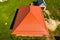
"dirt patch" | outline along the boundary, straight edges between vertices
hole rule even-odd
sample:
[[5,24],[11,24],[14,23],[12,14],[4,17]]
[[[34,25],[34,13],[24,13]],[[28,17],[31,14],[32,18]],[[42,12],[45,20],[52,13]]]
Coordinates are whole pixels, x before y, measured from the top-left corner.
[[45,10],[45,11],[48,15],[52,14],[48,11],[50,10]]

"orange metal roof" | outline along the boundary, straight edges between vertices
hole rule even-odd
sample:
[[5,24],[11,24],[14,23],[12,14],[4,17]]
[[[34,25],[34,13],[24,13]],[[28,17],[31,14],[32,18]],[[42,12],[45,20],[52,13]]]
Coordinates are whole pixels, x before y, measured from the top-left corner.
[[17,34],[22,35],[26,35],[31,36],[29,35],[36,36],[34,35],[38,36],[45,35],[49,35],[48,30],[46,27],[45,21],[43,16],[42,9],[38,6],[22,6],[24,7],[20,7],[16,18],[12,32],[12,34],[16,34],[17,36]]

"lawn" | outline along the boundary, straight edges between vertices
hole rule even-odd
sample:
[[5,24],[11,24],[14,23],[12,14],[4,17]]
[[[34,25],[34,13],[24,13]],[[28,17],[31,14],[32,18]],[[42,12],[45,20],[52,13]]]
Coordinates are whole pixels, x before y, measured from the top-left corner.
[[[60,22],[60,0],[45,0],[47,7],[47,8],[51,13],[50,17],[55,20],[59,20]],[[55,35],[60,36],[60,25],[58,25],[57,29],[53,32],[51,32]]]
[[59,3],[60,0],[45,0],[47,5],[47,9],[51,12],[51,16],[53,16],[55,20],[60,20],[60,1]]
[[[36,0],[8,0],[7,2],[1,3],[0,4],[0,40],[12,40],[11,37],[11,33],[10,26],[14,17],[15,13],[18,7],[19,8],[21,6],[28,5],[32,2]],[[55,20],[60,20],[60,14],[59,16],[60,12],[60,0],[45,0],[47,5],[47,9],[51,12],[52,15],[50,16],[53,16]],[[56,34],[58,34],[57,32]],[[15,40],[16,40],[16,39],[15,38]],[[31,39],[30,38],[30,40],[31,40]]]
[[21,6],[28,5],[33,1],[35,0],[8,0],[7,2],[1,3],[0,4],[0,40],[11,40],[10,35],[11,32],[10,27],[11,24],[14,16],[17,9],[18,8]]

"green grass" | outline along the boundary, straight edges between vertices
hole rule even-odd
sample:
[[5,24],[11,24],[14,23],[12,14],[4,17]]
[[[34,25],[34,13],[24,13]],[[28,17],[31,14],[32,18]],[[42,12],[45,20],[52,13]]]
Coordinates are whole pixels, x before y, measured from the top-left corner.
[[[0,4],[0,40],[11,40],[10,35],[11,33],[10,26],[12,22],[14,16],[17,9],[21,6],[29,5],[30,3],[34,1],[35,0],[8,0],[7,2],[1,3]],[[7,22],[7,25],[4,24]]]
[[[8,0],[7,2],[1,3],[0,4],[0,40],[12,40],[11,37],[11,30],[9,29],[12,22],[14,16],[17,9],[18,8],[21,6],[23,6],[28,5],[32,2],[36,0]],[[57,14],[60,14],[60,0],[45,0],[47,5],[47,9],[51,12],[51,16],[55,17],[54,18],[54,19],[59,20],[60,20],[60,15]],[[4,24],[7,22],[7,25]],[[58,34],[57,32],[56,34]],[[57,10],[59,11],[56,11]],[[15,38],[15,40],[16,40],[16,39]],[[40,40],[40,39],[39,38],[39,40]]]
[[[51,13],[50,17],[51,15],[51,19],[53,16],[53,19],[58,20],[60,21],[60,0],[45,0],[46,4],[47,4],[47,8]],[[59,34],[60,32],[59,33],[60,29],[60,24],[55,31],[52,33],[55,35],[60,36]]]
[[47,9],[51,12],[51,16],[53,16],[55,20],[60,20],[60,1],[59,3],[60,0],[45,0],[47,5]]

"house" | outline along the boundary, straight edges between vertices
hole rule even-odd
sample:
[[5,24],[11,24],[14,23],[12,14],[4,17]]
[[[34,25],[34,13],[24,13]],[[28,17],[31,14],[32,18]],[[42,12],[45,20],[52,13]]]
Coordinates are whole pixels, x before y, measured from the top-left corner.
[[14,34],[20,36],[41,36],[45,35],[48,36],[49,34],[48,30],[46,26],[45,21],[43,15],[42,9],[38,6],[34,6],[33,5],[29,6],[21,6],[16,14],[18,14],[14,16],[16,17],[13,19],[16,19],[12,21],[14,21],[13,26],[11,26],[12,30],[12,34]]

